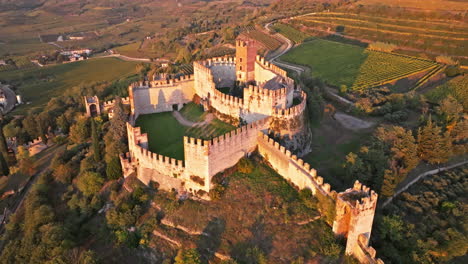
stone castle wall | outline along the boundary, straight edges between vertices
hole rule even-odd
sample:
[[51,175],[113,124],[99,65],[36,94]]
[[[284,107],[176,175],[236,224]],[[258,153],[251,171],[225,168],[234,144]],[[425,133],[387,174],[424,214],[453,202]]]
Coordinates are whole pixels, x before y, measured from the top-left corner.
[[277,142],[260,132],[258,135],[258,151],[281,176],[292,183],[300,189],[310,189],[314,195],[319,192],[323,195],[325,195],[336,201],[336,215],[333,227],[334,234],[346,236],[347,241],[345,253],[354,256],[362,263],[375,264],[373,263],[384,264],[381,260],[376,258],[376,250],[369,246],[369,240],[378,197],[376,193],[360,183],[356,181],[352,189],[349,189],[336,195],[336,192],[331,190],[330,185],[324,182],[322,177],[318,176],[316,170],[310,167],[310,165],[292,154]]
[[162,112],[173,111],[175,105],[177,110],[181,109],[183,105],[193,100],[194,92],[194,79],[192,75],[188,76],[183,76],[179,79],[173,79],[165,81],[161,81],[141,82],[132,84],[129,89],[132,113],[136,115]]
[[309,188],[313,194],[320,192],[325,195],[329,195],[331,191],[330,185],[328,183],[324,183],[322,177],[318,176],[316,170],[310,167],[310,165],[287,150],[277,142],[265,135],[266,134],[258,133],[258,151],[260,155],[264,157],[279,174],[292,183],[300,189]]

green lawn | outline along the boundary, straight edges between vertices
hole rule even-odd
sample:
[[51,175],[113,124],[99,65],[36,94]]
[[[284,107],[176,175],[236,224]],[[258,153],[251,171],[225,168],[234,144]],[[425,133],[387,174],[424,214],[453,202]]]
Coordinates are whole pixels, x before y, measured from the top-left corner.
[[[159,113],[142,115],[137,119],[136,124],[137,126],[141,127],[143,133],[148,133],[149,147],[150,151],[180,160],[184,160],[183,143],[183,136],[186,136],[208,140],[226,133],[236,128],[217,119],[215,119],[208,124],[198,127],[189,127],[181,125],[172,115],[172,112],[166,112],[164,113]],[[184,110],[194,118],[198,115],[199,119],[204,114],[199,112],[198,106],[194,104],[189,104],[181,110]]]
[[38,68],[24,69],[10,71],[0,72],[0,81],[13,84],[19,89],[24,101],[31,102],[29,105],[23,105],[13,112],[19,113],[34,107],[40,107],[47,103],[52,97],[62,95],[72,88],[97,82],[109,82],[125,78],[136,73],[136,62],[128,62],[115,58],[104,58],[100,59],[92,59],[85,61]]
[[362,47],[319,39],[317,39],[301,45],[282,56],[281,59],[288,62],[307,66],[312,69],[312,76],[323,80],[329,84],[337,87],[344,85],[355,90],[359,90],[374,87],[393,82],[411,75],[429,70],[437,65],[431,61],[397,54],[366,50]]
[[281,60],[292,63],[304,65],[310,67],[312,71],[312,75],[317,78],[327,81],[330,85],[339,86],[343,84],[350,86],[353,84],[359,72],[360,65],[363,64],[367,57],[367,55],[364,48],[320,39],[315,39],[315,40],[305,43],[293,49],[281,57]]
[[187,104],[180,110],[181,115],[186,119],[193,122],[198,122],[203,120],[206,114],[203,110],[203,107],[192,102],[191,102]]

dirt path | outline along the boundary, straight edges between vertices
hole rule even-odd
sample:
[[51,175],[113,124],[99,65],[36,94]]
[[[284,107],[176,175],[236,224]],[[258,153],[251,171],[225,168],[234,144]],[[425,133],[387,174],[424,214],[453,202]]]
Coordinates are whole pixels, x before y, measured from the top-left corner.
[[386,207],[394,198],[400,194],[405,191],[411,186],[417,182],[421,179],[427,176],[433,175],[451,169],[468,164],[468,160],[466,160],[449,166],[443,167],[425,172],[418,175],[416,178],[409,182],[398,190],[396,192],[393,196],[388,198],[382,205],[382,208]]
[[372,122],[366,121],[343,113],[337,112],[334,116],[337,121],[346,128],[355,131],[363,129],[369,128],[375,124]]
[[211,114],[207,114],[205,117],[204,121],[200,122],[193,122],[186,119],[181,115],[179,111],[173,111],[172,114],[177,121],[181,124],[185,126],[193,127],[198,126],[202,126],[210,123],[214,118],[215,117]]

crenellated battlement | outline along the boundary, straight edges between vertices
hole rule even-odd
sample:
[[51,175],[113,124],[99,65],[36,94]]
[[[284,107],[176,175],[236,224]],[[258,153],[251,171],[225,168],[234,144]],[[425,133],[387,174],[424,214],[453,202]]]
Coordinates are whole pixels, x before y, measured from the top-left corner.
[[214,89],[213,94],[214,92],[214,96],[210,98],[210,100],[217,101],[223,104],[229,105],[236,108],[242,108],[244,104],[244,100],[241,98],[233,96],[223,93],[220,91],[216,89]]
[[376,204],[377,204],[378,194],[376,193],[368,187],[364,185],[357,180],[356,180],[352,188],[346,190],[346,191],[339,194],[339,198],[346,202],[354,209],[358,211],[375,210]]
[[145,81],[141,81],[132,83],[129,87],[129,89],[146,88],[161,88],[169,86],[175,86],[183,82],[193,81],[194,79],[194,75],[184,75],[177,78],[175,78],[167,80]]
[[204,66],[204,67],[209,69],[210,68],[217,65],[231,65],[235,66],[236,62],[236,59],[233,57],[224,56],[222,57],[215,57],[200,61],[194,62],[194,64],[197,63],[200,65]]
[[132,159],[145,164],[150,164],[155,167],[170,167],[174,169],[184,169],[184,165],[183,161],[168,157],[160,154],[154,153],[148,150],[148,138],[146,133],[141,133],[141,127],[134,127],[129,123],[127,123],[127,130],[129,141],[129,146],[130,152]]
[[273,97],[277,97],[286,96],[287,94],[287,88],[283,88],[275,90],[274,90],[263,88],[259,86],[253,85],[249,85],[248,87],[244,88],[244,94],[247,94],[246,92],[247,90],[248,94],[249,94],[254,95],[266,96]]
[[299,104],[289,108],[284,109],[282,108],[274,108],[272,116],[278,118],[284,118],[288,119],[302,114],[306,108],[306,96],[307,96],[305,92],[301,91],[301,101]]
[[[113,107],[116,101],[114,98],[113,100],[107,101],[103,103],[103,109],[107,111],[108,110]],[[128,97],[124,97],[126,98],[121,98],[121,101],[123,105],[129,105],[130,103],[130,98]]]
[[[259,143],[265,144],[266,149],[270,151],[260,150],[260,153],[264,152],[265,155],[270,159],[271,155],[283,155],[283,157],[277,157],[278,159],[283,160],[288,160],[289,166],[291,168],[284,170],[290,175],[287,175],[293,183],[302,188],[309,188],[314,192],[319,191],[324,194],[327,195],[331,193],[331,188],[330,184],[324,182],[323,177],[317,175],[317,171],[308,163],[294,155],[291,152],[274,140],[267,135],[259,131],[258,136]],[[270,162],[274,168],[280,165],[272,164],[272,158]],[[279,173],[282,169],[278,169]]]
[[283,77],[290,79],[287,75],[287,72],[279,67],[266,60],[265,58],[258,55],[256,56],[256,61],[262,68],[267,69]]

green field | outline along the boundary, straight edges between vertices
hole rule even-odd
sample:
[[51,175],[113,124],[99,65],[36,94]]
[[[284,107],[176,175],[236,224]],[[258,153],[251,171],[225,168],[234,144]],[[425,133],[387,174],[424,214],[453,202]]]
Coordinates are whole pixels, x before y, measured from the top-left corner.
[[288,62],[307,66],[311,68],[313,77],[319,78],[331,85],[338,86],[345,85],[355,90],[363,89],[373,87],[392,82],[416,73],[428,70],[437,65],[433,62],[401,55],[366,50],[362,47],[319,39],[304,43],[281,57],[281,59]]
[[[206,140],[222,135],[236,128],[217,119],[213,119],[210,123],[200,126],[189,127],[182,125],[173,117],[172,112],[166,112],[164,113],[160,113],[141,115],[137,120],[136,125],[141,127],[143,133],[148,133],[149,147],[150,151],[180,160],[184,160],[183,143],[183,136],[205,139]],[[180,112],[186,119],[195,122],[202,121],[206,114],[197,105],[190,103],[183,108]]]
[[0,81],[5,83],[12,84],[17,87],[25,102],[30,102],[30,104],[21,106],[14,112],[21,112],[28,108],[40,107],[47,103],[52,97],[62,95],[74,87],[78,87],[81,85],[88,85],[94,83],[98,83],[109,82],[123,79],[136,73],[136,62],[128,62],[113,58],[104,58],[102,59],[92,59],[85,61],[38,68],[24,69],[0,72]]

